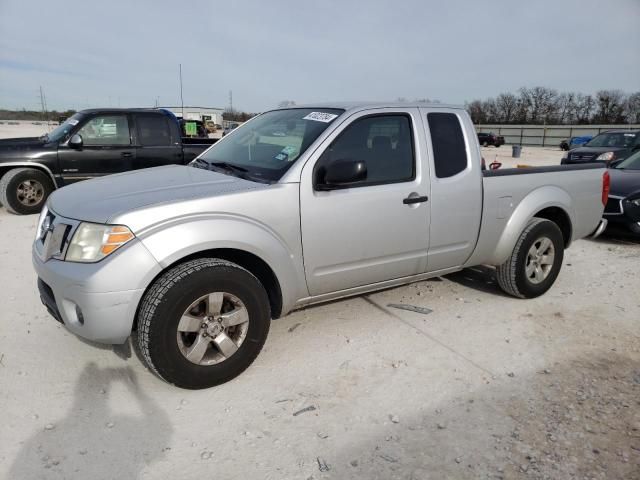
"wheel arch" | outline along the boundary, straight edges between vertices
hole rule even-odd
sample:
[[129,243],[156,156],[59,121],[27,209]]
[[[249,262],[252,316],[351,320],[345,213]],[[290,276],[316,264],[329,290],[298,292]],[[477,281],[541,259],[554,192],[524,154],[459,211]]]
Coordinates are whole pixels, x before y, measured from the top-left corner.
[[29,168],[40,171],[46,174],[50,179],[53,185],[54,190],[58,188],[56,180],[51,170],[43,164],[31,162],[8,162],[6,163],[0,163],[0,179],[7,173],[12,170],[19,168]]
[[569,246],[573,232],[573,214],[572,199],[566,191],[554,186],[545,186],[534,190],[524,197],[512,213],[496,244],[488,263],[495,265],[500,265],[509,257],[521,234],[531,219],[535,217],[545,218],[557,224],[563,235],[565,248]]
[[[161,276],[173,268],[188,261],[200,258],[216,258],[226,260],[236,264],[247,270],[257,278],[266,290],[270,305],[272,319],[277,319],[283,314],[283,297],[280,282],[277,276],[268,263],[258,256],[245,250],[234,248],[210,248],[191,253],[175,260],[159,271],[147,285],[144,293],[141,298],[147,293]],[[136,311],[135,318],[138,318],[142,302],[139,302]],[[134,332],[137,328],[137,321],[133,321],[133,328]]]

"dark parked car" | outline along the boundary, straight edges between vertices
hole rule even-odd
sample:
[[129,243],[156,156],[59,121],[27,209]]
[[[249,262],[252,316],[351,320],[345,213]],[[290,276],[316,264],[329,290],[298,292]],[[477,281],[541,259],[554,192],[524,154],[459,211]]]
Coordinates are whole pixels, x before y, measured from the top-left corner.
[[640,150],[640,130],[611,130],[598,135],[582,146],[571,150],[562,158],[561,164],[570,164],[595,162],[605,162],[609,163],[617,160],[621,160],[626,158],[634,152]]
[[625,159],[621,161],[615,162],[609,170],[610,178],[610,191],[604,213],[603,217],[612,223],[623,224],[633,232],[640,235],[640,150]]
[[487,133],[478,133],[478,138],[480,145],[485,146],[485,147],[491,145],[496,147],[500,147],[500,146],[505,144],[505,140],[503,136],[496,135],[491,132]]
[[567,151],[577,147],[581,146],[590,141],[594,137],[589,135],[581,136],[572,137],[568,140],[563,140],[560,144],[560,150]]
[[168,111],[148,109],[92,109],[78,112],[48,134],[39,137],[6,139],[0,140],[0,202],[10,212],[20,214],[39,213],[49,194],[55,189],[82,180],[143,168],[172,164],[187,164],[217,140],[207,138],[183,139],[175,116]]

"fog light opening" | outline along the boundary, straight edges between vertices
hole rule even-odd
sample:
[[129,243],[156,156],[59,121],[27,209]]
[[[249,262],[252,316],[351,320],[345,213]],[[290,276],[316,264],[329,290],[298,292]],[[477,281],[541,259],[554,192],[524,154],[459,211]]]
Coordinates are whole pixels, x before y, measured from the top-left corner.
[[78,305],[75,305],[75,311],[78,322],[82,325],[84,325],[84,319],[82,311]]

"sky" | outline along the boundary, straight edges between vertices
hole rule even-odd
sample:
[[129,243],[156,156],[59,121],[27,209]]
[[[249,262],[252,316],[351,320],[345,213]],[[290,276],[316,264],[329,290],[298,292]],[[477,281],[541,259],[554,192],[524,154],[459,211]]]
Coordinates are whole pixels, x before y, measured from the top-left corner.
[[355,100],[435,99],[445,103],[463,103],[467,100],[482,99],[525,86],[544,86],[564,91],[591,93],[601,89],[618,89],[628,92],[640,91],[640,0],[547,0],[525,1],[501,0],[395,0],[251,1],[79,0],[0,0],[0,108],[40,109],[39,87],[43,87],[48,109],[103,107],[170,106],[180,105],[179,67],[182,63],[184,105],[227,108],[232,90],[234,109],[257,112],[272,108],[285,100],[303,103]]

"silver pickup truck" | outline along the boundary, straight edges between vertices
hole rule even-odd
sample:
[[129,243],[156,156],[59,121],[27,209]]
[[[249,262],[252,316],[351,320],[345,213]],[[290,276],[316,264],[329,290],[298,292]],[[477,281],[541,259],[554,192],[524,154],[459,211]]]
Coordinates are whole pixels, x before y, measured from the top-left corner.
[[50,313],[76,335],[101,343],[122,344],[134,331],[137,345],[148,366],[164,380],[181,387],[195,389],[213,386],[236,377],[253,362],[264,344],[272,320],[306,305],[439,276],[479,264],[496,266],[498,283],[507,293],[524,299],[539,296],[551,287],[560,271],[564,250],[572,241],[603,230],[601,219],[608,192],[608,175],[600,164],[520,169],[485,170],[475,130],[467,113],[457,106],[405,104],[335,104],[273,110],[259,115],[223,138],[188,166],[166,166],[96,179],[62,188],[52,194],[40,218],[32,253],[41,298]]

